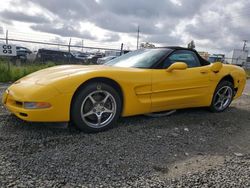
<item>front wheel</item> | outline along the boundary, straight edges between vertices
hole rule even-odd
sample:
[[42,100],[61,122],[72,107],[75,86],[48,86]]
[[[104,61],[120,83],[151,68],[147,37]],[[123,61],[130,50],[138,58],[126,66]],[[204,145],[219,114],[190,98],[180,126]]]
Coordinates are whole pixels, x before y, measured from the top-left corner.
[[232,83],[228,81],[225,80],[225,81],[220,82],[216,88],[212,101],[211,105],[210,106],[210,110],[213,112],[221,112],[228,108],[232,101],[234,96],[234,88]]
[[121,111],[121,99],[119,95],[116,90],[109,85],[104,83],[91,83],[82,88],[84,89],[79,91],[75,97],[72,105],[71,114],[71,118],[76,127],[81,130],[85,132],[98,132],[106,130],[113,127],[120,115]]

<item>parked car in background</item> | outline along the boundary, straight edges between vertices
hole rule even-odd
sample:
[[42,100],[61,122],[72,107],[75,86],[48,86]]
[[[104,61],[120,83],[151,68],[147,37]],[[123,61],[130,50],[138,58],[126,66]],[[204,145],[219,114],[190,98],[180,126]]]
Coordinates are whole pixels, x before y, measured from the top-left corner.
[[25,47],[20,46],[16,46],[16,50],[17,54],[16,56],[12,58],[12,62],[13,60],[16,64],[18,60],[22,63],[25,63],[29,58],[29,57],[32,53],[32,51]]
[[89,54],[88,53],[78,52],[72,52],[72,55],[76,56],[75,57],[75,58],[83,60],[86,60],[88,58]]
[[37,53],[36,60],[37,61],[45,63],[46,62],[50,61],[61,64],[62,63],[71,63],[73,64],[77,63],[81,63],[85,62],[81,59],[77,58],[69,52],[65,51],[54,50],[48,49],[39,49]]
[[99,53],[95,53],[97,54],[92,54],[87,57],[87,60],[89,64],[96,64],[97,63],[97,59],[104,57],[103,56],[103,54]]
[[97,60],[97,64],[102,64],[106,63],[115,58],[117,57],[115,56],[106,56],[108,57],[98,58]]

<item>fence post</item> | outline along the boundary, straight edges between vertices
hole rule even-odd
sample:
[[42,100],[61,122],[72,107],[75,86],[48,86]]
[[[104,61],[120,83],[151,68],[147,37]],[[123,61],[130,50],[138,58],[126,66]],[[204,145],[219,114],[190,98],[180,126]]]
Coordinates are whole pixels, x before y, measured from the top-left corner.
[[122,55],[123,51],[123,44],[122,42],[121,47],[120,55]]
[[6,30],[6,43],[8,46],[8,30]]
[[[8,72],[10,76],[10,58],[8,56],[7,60],[8,58]],[[8,30],[6,30],[6,45],[8,45]]]
[[69,55],[68,56],[69,58],[68,59],[70,64],[71,55],[70,57],[71,47],[71,39],[70,37],[68,48]]

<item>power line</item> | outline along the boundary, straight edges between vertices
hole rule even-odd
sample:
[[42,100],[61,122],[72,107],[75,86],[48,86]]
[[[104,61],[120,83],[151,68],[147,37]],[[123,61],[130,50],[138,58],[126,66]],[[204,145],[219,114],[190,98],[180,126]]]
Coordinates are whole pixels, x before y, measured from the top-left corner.
[[[8,33],[9,38],[11,38],[28,41],[32,40],[33,41],[38,41],[46,43],[57,43],[57,45],[64,43],[65,45],[69,39],[69,37],[64,37],[59,35],[53,34],[37,33],[39,34],[33,33],[26,33],[18,31],[12,31]],[[121,43],[119,42],[110,42],[109,44],[105,44],[101,42],[91,41],[87,39],[85,39],[84,42],[85,45],[90,46],[97,46],[103,48],[107,48],[116,49],[120,48]],[[72,37],[72,44],[80,45],[82,39],[74,37]],[[0,34],[0,37],[6,38],[6,36]]]
[[[70,45],[70,43],[68,44],[59,44],[48,42],[35,41],[29,40],[21,40],[12,38],[8,38],[8,41],[17,42],[29,43],[38,44],[46,45],[55,46],[69,47],[69,46],[73,48],[82,48],[82,46],[80,45]],[[97,47],[89,46],[84,46],[84,48],[91,49],[103,50],[107,50],[120,51],[120,49],[110,48]],[[0,40],[6,40],[6,38],[0,38]]]
[[[16,32],[9,32],[8,35],[9,38],[21,40],[19,41],[38,41],[40,42],[36,44],[47,43],[55,43],[60,46],[61,45],[66,44],[69,39],[67,38],[62,37],[54,38],[52,36],[48,37],[45,38],[30,34],[30,35],[27,33],[21,33],[23,34]],[[98,46],[98,48],[102,48],[119,49],[120,47],[120,43],[116,42],[111,42],[110,45],[105,44],[98,42],[85,40],[84,43],[85,45],[90,46]],[[71,41],[72,46],[80,46],[80,44],[82,48],[82,38],[81,40],[77,38],[72,38],[72,43]],[[2,35],[2,38],[6,38],[6,36]]]

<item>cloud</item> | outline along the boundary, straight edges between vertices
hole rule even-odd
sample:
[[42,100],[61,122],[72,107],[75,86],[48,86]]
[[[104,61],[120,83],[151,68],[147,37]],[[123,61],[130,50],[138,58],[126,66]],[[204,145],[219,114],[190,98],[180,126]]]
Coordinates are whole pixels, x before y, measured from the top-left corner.
[[34,30],[43,32],[50,33],[62,36],[63,37],[74,37],[87,39],[94,40],[96,39],[96,37],[92,35],[89,31],[80,31],[76,28],[78,27],[74,27],[71,25],[64,24],[60,26],[61,25],[57,26],[56,24],[35,24],[37,25],[33,25],[30,27]]
[[[79,22],[88,21],[93,23],[99,27],[111,31],[125,33],[135,33],[139,24],[145,34],[154,34],[169,31],[171,24],[171,29],[175,29],[175,25],[177,25],[183,17],[188,18],[192,18],[207,0],[200,1],[196,0],[182,1],[181,5],[177,5],[171,1],[166,0],[157,2],[145,0],[136,0],[138,1],[130,0],[125,1],[109,0],[98,0],[100,1],[87,0],[83,1],[79,0],[74,0],[70,1],[66,0],[60,0],[60,2],[55,0],[40,0],[31,2],[49,11],[62,20],[66,22],[71,21]],[[162,30],[154,26],[160,21],[161,21],[163,25]]]
[[29,15],[25,13],[21,12],[17,12],[9,11],[5,10],[5,11],[0,12],[0,15],[2,18],[3,19],[11,21],[16,21],[32,23],[47,23],[51,21],[43,15],[41,14],[33,15]]
[[157,43],[162,45],[165,46],[175,46],[182,45],[183,43],[182,39],[181,38],[177,36],[173,36],[166,34],[161,34],[159,35],[150,35],[145,37],[145,36],[141,38],[141,41],[144,42],[148,42],[152,43],[157,44]]
[[139,0],[136,1],[132,0],[121,1],[113,0],[101,0],[100,3],[104,9],[108,10],[113,13],[117,15],[122,15],[125,17],[130,16],[134,16],[138,18],[151,19],[156,19],[166,17],[186,17],[193,16],[199,9],[204,3],[208,2],[208,0],[205,0],[201,1],[197,0],[181,1],[181,5],[176,4],[171,1],[166,0],[162,1],[156,0],[157,1]]
[[65,40],[57,36],[57,37],[54,38],[50,40],[50,42],[60,44],[66,44],[68,41]]
[[103,37],[105,38],[100,41],[104,42],[116,42],[120,40],[120,36],[118,34],[112,33],[108,33],[110,34],[107,34]]
[[76,21],[88,19],[87,18],[94,13],[98,12],[99,6],[99,5],[96,1],[92,0],[83,0],[85,1],[79,0],[39,0],[35,1],[29,0],[21,0],[20,4],[23,3],[27,4],[28,3],[31,5],[37,5],[40,7],[49,11],[55,15],[62,20],[72,20],[72,19]]
[[[250,6],[250,1],[242,0],[217,0],[213,1],[205,0],[157,0],[153,1],[147,0],[125,0],[127,1],[109,0],[38,0],[34,1],[30,0],[12,0],[15,4],[16,9],[12,7],[11,9],[0,9],[0,23],[6,22],[17,21],[30,23],[32,29],[37,31],[56,34],[65,37],[76,37],[85,39],[96,40],[106,43],[130,38],[131,39],[128,43],[134,42],[138,25],[140,26],[141,36],[141,41],[163,44],[164,45],[180,45],[185,46],[190,40],[194,40],[197,47],[201,47],[204,49],[222,49],[227,50],[240,47],[243,39],[250,40],[250,33],[248,27],[250,24],[249,14]],[[99,34],[95,36],[90,28],[81,29],[82,23],[91,23],[103,32],[100,38]],[[28,14],[24,11],[26,6],[35,7],[40,10],[36,13]]]
[[4,34],[4,30],[2,26],[0,26],[0,34]]
[[250,39],[250,33],[248,27],[250,25],[250,21],[248,18],[250,12],[243,12],[250,9],[250,3],[245,1],[228,1],[228,4],[221,0],[219,2],[223,2],[226,3],[222,6],[219,6],[218,2],[217,3],[212,3],[207,11],[199,14],[194,17],[193,22],[186,25],[184,32],[194,39],[198,41],[204,41],[200,44],[205,47],[218,48],[223,49],[228,52],[234,48],[240,48],[242,44],[242,39]]

